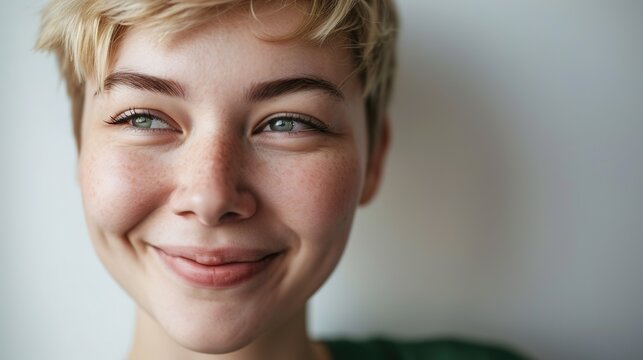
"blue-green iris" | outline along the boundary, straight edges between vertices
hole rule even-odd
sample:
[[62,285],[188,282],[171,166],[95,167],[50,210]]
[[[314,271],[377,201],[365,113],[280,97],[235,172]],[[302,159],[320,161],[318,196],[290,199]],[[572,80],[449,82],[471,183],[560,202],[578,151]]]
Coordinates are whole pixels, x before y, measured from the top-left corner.
[[294,126],[294,122],[293,120],[283,119],[277,119],[277,120],[270,122],[269,126],[271,131],[282,132],[288,132],[293,130]]

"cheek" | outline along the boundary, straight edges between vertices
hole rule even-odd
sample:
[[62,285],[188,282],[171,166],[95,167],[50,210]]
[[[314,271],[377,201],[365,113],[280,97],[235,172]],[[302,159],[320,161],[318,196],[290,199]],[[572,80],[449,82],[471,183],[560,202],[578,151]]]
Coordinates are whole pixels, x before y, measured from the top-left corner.
[[315,240],[310,246],[327,246],[326,242],[332,241],[339,237],[347,235],[362,187],[362,172],[359,157],[355,151],[321,152],[304,160],[294,157],[274,166],[270,173],[274,175],[272,190],[268,192],[269,202],[280,215],[279,217],[298,233],[304,240],[311,239]]
[[102,153],[91,149],[83,149],[79,161],[79,178],[86,216],[91,226],[95,226],[108,233],[122,234],[132,228],[162,200],[165,186],[163,179],[164,175],[164,166],[144,154],[135,154],[111,148],[109,152]]

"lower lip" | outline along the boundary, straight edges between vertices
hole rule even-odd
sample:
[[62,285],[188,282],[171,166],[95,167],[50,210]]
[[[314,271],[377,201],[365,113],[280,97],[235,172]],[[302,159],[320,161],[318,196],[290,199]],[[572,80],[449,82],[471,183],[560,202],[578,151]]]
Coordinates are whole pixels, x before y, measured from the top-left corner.
[[154,248],[164,264],[177,276],[189,284],[198,287],[211,288],[216,289],[234,287],[250,280],[262,272],[266,270],[279,254],[272,254],[258,261],[252,262],[246,262],[232,263],[213,266],[200,264],[192,260],[176,256],[172,256],[157,248]]

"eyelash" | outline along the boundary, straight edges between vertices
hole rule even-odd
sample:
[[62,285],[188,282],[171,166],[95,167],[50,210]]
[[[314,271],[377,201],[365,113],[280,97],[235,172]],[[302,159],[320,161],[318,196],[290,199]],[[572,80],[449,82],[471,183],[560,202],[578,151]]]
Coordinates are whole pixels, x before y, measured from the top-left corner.
[[[329,126],[320,121],[310,116],[297,113],[284,112],[272,115],[260,124],[252,134],[257,134],[262,132],[273,133],[284,133],[291,136],[304,132],[313,131],[317,131],[323,133],[329,132]],[[176,131],[172,125],[167,121],[158,116],[154,115],[148,110],[141,110],[133,107],[120,114],[115,116],[110,116],[110,120],[105,120],[105,124],[116,125],[129,124],[129,130],[143,132],[157,132]],[[280,132],[278,131],[262,131],[273,121],[283,119],[302,124],[309,128],[305,130]],[[137,127],[132,124],[133,120],[141,117],[161,121],[170,128],[145,128]]]
[[325,133],[329,132],[329,127],[324,123],[310,116],[297,113],[284,112],[272,115],[265,120],[261,124],[254,133],[259,133],[264,131],[262,130],[269,126],[272,121],[281,120],[287,120],[302,124],[309,128],[304,130],[296,131],[278,132],[280,131],[265,131],[268,133],[284,133],[293,136],[303,132],[314,131]]
[[[148,110],[141,110],[132,107],[120,114],[115,116],[110,116],[110,120],[105,120],[106,123],[112,125],[119,125],[129,123],[128,130],[142,132],[158,132],[175,131],[173,126],[169,122],[158,116],[154,115]],[[137,127],[132,124],[132,121],[137,118],[142,118],[140,117],[160,121],[167,125],[170,128],[143,128]]]

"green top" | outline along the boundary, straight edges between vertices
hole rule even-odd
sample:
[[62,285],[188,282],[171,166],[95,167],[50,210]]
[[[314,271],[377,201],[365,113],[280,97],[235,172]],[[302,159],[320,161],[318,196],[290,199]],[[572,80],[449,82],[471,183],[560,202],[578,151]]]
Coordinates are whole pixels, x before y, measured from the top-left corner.
[[440,339],[416,341],[395,341],[384,339],[373,339],[361,341],[339,340],[328,340],[324,341],[332,355],[333,360],[454,360],[526,360],[527,358],[512,351],[495,345],[483,344],[453,339]]

